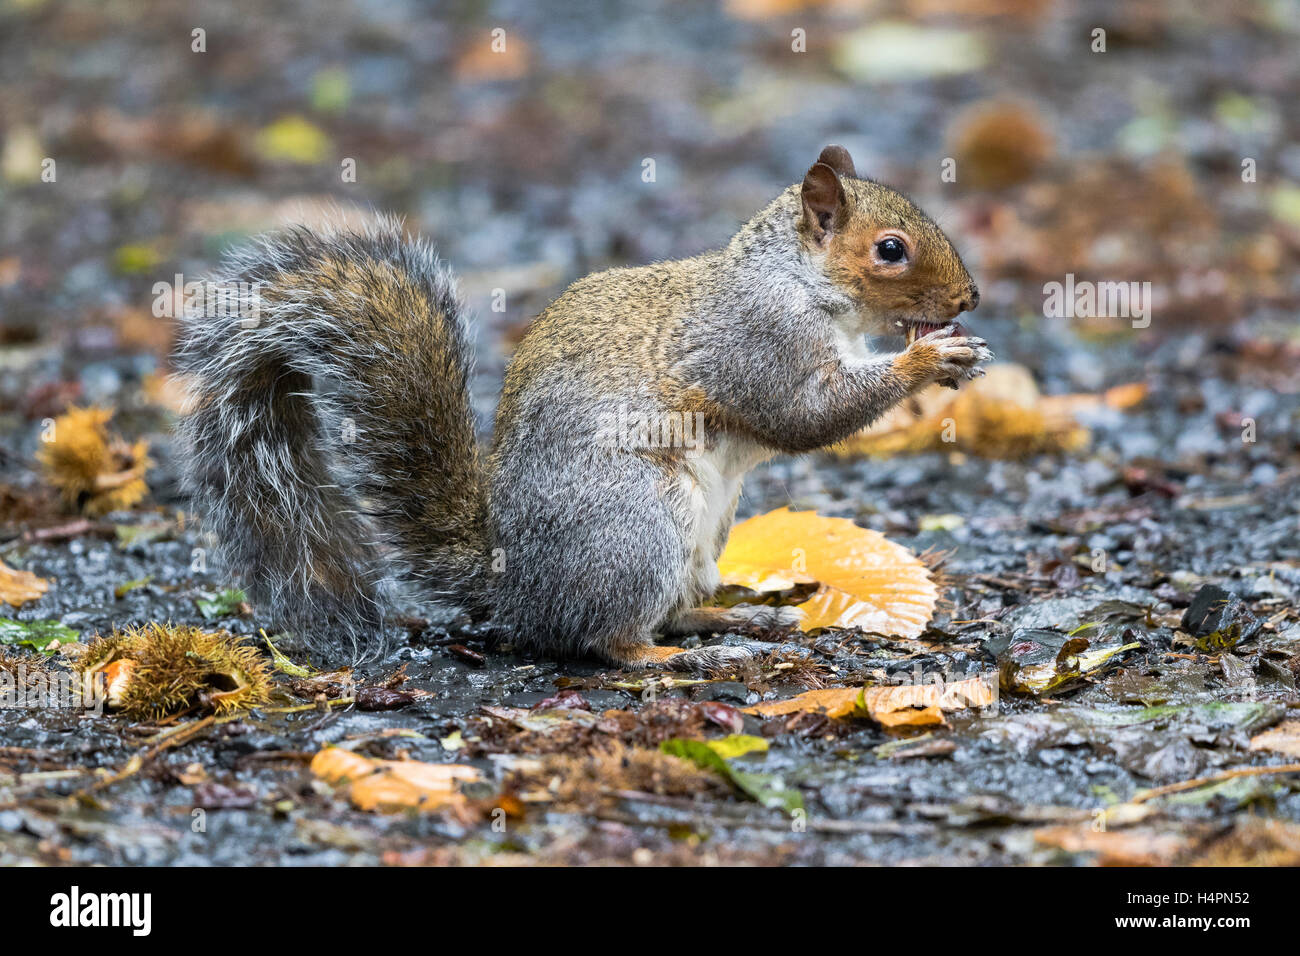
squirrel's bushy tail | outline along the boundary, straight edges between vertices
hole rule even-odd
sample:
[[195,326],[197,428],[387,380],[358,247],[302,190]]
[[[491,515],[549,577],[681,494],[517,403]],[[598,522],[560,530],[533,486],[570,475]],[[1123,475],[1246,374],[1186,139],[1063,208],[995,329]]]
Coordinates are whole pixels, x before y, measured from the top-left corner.
[[378,650],[379,625],[398,581],[413,581],[423,593],[474,606],[484,559],[485,489],[469,397],[473,346],[451,274],[424,241],[407,240],[397,222],[384,218],[363,232],[319,233],[303,228],[263,238],[230,255],[218,283],[226,308],[187,309],[178,359],[191,378],[193,405],[181,426],[188,443],[187,481],[206,529],[215,533],[229,569],[242,577],[251,598],[279,624],[298,630],[319,649],[363,656]]

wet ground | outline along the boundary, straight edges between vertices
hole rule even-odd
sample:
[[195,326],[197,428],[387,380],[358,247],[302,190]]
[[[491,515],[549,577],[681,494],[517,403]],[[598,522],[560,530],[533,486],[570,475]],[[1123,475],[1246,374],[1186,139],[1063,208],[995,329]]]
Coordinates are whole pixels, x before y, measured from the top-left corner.
[[[565,16],[521,4],[471,5],[437,18],[419,5],[340,9],[321,33],[297,30],[307,12],[290,3],[260,14],[112,3],[85,10],[52,2],[4,10],[5,213],[0,231],[0,482],[4,482],[0,559],[57,583],[41,600],[0,614],[60,622],[82,635],[166,620],[253,635],[270,626],[252,607],[199,608],[234,583],[185,516],[169,428],[175,402],[162,385],[172,328],[150,314],[153,282],[201,272],[227,242],[326,200],[400,211],[440,240],[482,322],[480,412],[487,421],[510,341],[567,280],[601,266],[688,254],[725,239],[736,222],[802,171],[824,141],[844,140],[862,170],[912,190],[958,241],[986,295],[970,322],[1002,360],[1027,365],[1048,394],[1143,382],[1149,394],[1136,408],[1080,413],[1093,432],[1086,450],[1007,461],[935,452],[874,461],[817,455],[765,465],[747,482],[742,517],[790,504],[880,530],[935,562],[945,598],[930,630],[914,641],[843,632],[727,635],[723,640],[772,642],[760,667],[677,688],[584,662],[523,658],[448,619],[393,631],[397,651],[357,673],[373,687],[403,667],[411,700],[390,711],[324,704],[284,674],[273,706],[206,728],[178,747],[151,748],[163,726],[73,711],[0,709],[0,861],[218,864],[536,862],[946,863],[1277,862],[1300,859],[1300,774],[1241,771],[1290,766],[1300,752],[1250,748],[1252,739],[1295,718],[1300,667],[1300,342],[1296,329],[1298,232],[1294,34],[1260,8],[1217,16],[1140,3],[1121,27],[1092,6],[1014,5],[1016,15],[932,20],[919,5],[898,11],[932,51],[968,33],[983,59],[958,75],[875,76],[863,21],[817,9],[764,19],[750,6],[567,5]],[[1005,685],[993,710],[950,714],[948,727],[891,733],[868,720],[744,717],[744,732],[767,737],[771,749],[741,762],[800,791],[806,812],[794,820],[714,780],[627,758],[672,737],[725,734],[704,701],[742,707],[816,687],[1002,671]],[[115,430],[151,441],[150,497],[131,511],[88,520],[57,508],[34,463],[42,422],[72,401],[116,408]],[[464,814],[382,815],[353,809],[307,768],[326,743],[345,743],[370,756],[472,764],[484,773]],[[1020,185],[950,190],[935,176],[962,108],[1018,96],[1055,143],[1051,157]],[[1042,285],[1067,273],[1153,282],[1163,293],[1150,327],[1042,317]],[[1013,667],[1091,623],[1097,646],[1137,645],[1052,693],[1015,692]],[[531,730],[482,707],[530,708],[566,689],[563,707],[630,713],[597,730]],[[278,160],[257,135],[289,113],[306,115],[328,143],[310,162]],[[1184,615],[1205,586],[1218,586],[1240,626],[1235,640],[1208,644]],[[22,182],[13,144],[28,135],[60,160],[57,183]],[[517,62],[476,55],[483,34],[502,23],[525,44]],[[1110,25],[1112,48],[1100,62],[1078,46],[1093,21]],[[805,20],[815,54],[790,62],[789,31]],[[338,185],[337,159],[360,157],[358,183]],[[188,52],[195,22],[207,23],[209,53]],[[1240,157],[1252,156],[1269,176],[1243,184]],[[285,636],[276,645],[300,665],[308,657]],[[657,182],[641,182],[642,158],[657,158]],[[507,289],[507,312],[491,311],[491,289]]]

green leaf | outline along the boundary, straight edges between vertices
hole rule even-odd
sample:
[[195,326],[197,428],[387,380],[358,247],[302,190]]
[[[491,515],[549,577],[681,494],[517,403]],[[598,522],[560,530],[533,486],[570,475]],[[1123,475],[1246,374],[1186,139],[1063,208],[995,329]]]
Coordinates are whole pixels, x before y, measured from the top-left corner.
[[133,525],[119,524],[114,526],[119,548],[124,550],[136,544],[145,544],[162,539],[172,533],[174,527],[165,523],[148,523]]
[[311,97],[313,108],[324,113],[340,113],[346,109],[351,99],[351,84],[349,75],[345,69],[329,68],[317,72],[312,79]]
[[55,620],[19,621],[7,618],[0,618],[0,643],[14,646],[24,645],[46,653],[54,652],[48,647],[52,642],[68,643],[76,641],[80,633]]
[[148,575],[144,577],[127,581],[117,587],[114,592],[116,599],[122,599],[127,593],[150,583],[153,579],[153,575]]
[[961,515],[953,514],[930,514],[921,516],[918,523],[919,530],[923,532],[942,531],[952,531],[962,527],[965,523],[965,519]]
[[279,671],[295,677],[306,678],[314,676],[317,672],[306,666],[296,664],[275,646],[265,630],[261,628],[260,633],[271,653],[273,658],[273,666]]
[[752,773],[738,769],[720,755],[709,743],[681,738],[674,738],[661,743],[660,748],[663,753],[690,760],[703,769],[713,770],[728,780],[742,793],[765,807],[780,809],[788,813],[803,809],[802,795],[794,788],[787,788],[781,778],[770,774]]
[[240,612],[240,606],[247,601],[246,595],[242,589],[226,589],[211,598],[201,598],[196,600],[197,607],[206,620],[211,620],[224,617],[237,616]]

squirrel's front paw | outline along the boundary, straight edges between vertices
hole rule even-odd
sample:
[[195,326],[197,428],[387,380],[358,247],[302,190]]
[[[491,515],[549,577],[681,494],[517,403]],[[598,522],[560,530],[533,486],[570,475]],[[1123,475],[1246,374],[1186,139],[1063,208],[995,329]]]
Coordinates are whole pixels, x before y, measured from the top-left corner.
[[904,360],[919,372],[915,377],[923,384],[937,382],[956,389],[958,383],[985,375],[985,370],[980,365],[993,359],[993,354],[983,339],[977,337],[954,335],[957,326],[949,325],[916,340],[903,355]]

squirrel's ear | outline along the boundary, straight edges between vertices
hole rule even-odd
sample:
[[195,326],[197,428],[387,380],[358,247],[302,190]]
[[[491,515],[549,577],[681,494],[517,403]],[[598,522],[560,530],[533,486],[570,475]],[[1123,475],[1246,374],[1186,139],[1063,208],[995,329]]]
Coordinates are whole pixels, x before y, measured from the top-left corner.
[[847,200],[841,183],[834,169],[826,163],[819,162],[811,167],[805,176],[801,190],[804,223],[814,241],[821,245],[841,225]]
[[844,177],[857,178],[853,160],[848,152],[844,147],[837,145],[828,145],[822,151],[818,158],[817,162],[830,166],[839,176]]

